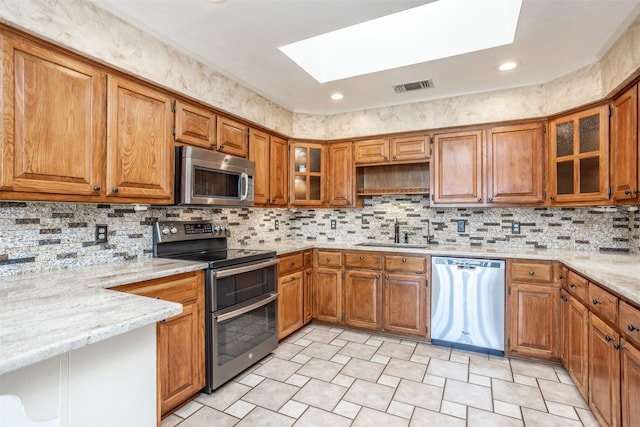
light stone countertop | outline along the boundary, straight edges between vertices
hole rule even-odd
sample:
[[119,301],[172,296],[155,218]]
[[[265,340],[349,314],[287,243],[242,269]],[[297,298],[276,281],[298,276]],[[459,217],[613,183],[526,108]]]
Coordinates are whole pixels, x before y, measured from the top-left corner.
[[640,255],[619,253],[581,252],[565,250],[469,247],[440,245],[425,246],[420,248],[405,247],[401,244],[393,247],[385,246],[360,246],[356,243],[342,243],[338,242],[320,243],[315,244],[307,241],[284,241],[280,243],[266,245],[266,249],[275,250],[280,255],[313,248],[342,250],[375,251],[401,253],[412,253],[439,256],[472,257],[508,259],[506,258],[548,260],[558,261],[594,282],[604,286],[640,306]]
[[172,260],[150,258],[146,260],[116,263],[4,278],[0,279],[0,375],[94,343],[170,317],[183,312],[180,304],[104,289],[111,287],[203,269],[208,264]]

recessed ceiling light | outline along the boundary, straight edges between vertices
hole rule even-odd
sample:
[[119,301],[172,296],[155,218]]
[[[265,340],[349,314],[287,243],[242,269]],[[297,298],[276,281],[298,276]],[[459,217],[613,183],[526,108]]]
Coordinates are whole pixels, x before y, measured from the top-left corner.
[[344,97],[345,96],[341,93],[334,93],[331,95],[331,99],[334,100],[342,100]]
[[513,69],[517,67],[518,64],[516,62],[510,61],[509,62],[505,62],[501,64],[498,68],[502,71],[508,71]]
[[[440,0],[327,33],[280,47],[280,50],[320,83],[327,82],[468,53],[513,43],[522,0]],[[455,28],[455,35],[442,37],[451,34]]]

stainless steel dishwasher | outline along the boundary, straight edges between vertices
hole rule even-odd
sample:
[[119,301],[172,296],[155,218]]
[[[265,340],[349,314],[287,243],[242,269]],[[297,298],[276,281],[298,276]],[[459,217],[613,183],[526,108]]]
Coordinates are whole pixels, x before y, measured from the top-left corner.
[[431,342],[435,344],[500,355],[504,355],[504,342],[505,328],[504,324],[505,302],[505,261],[463,258],[432,257],[431,332]]

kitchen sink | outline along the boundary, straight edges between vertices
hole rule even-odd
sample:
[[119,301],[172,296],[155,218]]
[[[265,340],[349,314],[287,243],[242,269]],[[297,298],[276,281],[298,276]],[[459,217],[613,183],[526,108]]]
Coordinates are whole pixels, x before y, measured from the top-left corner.
[[365,243],[361,243],[354,245],[357,246],[374,247],[397,248],[423,249],[427,248],[426,244],[419,245],[417,244],[393,243],[366,242]]

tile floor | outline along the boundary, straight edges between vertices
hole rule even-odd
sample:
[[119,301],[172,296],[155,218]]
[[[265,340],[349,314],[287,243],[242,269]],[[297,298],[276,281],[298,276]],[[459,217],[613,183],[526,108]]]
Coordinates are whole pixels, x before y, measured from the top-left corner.
[[200,394],[196,399],[163,420],[162,427],[262,426],[367,426],[448,426],[493,426],[595,427],[599,425],[563,368],[440,347],[405,339],[311,324],[281,343],[275,352],[212,394]]

